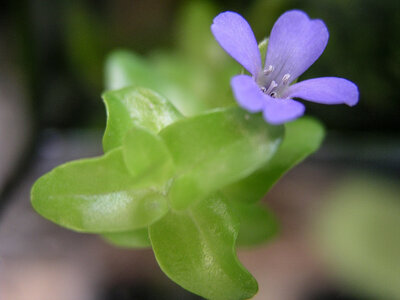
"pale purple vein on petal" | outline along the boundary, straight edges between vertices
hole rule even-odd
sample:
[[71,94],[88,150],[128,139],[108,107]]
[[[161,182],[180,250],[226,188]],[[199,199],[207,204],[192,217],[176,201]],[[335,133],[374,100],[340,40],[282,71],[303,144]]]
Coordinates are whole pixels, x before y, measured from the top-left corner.
[[235,97],[239,105],[243,108],[252,113],[261,111],[265,104],[267,96],[262,92],[253,78],[247,75],[237,75],[231,79],[231,84],[233,91]]
[[331,77],[322,77],[320,78],[316,78],[303,81],[295,84],[290,87],[287,93],[287,97],[296,97],[322,104],[346,104],[350,106],[357,104],[359,97],[358,87],[352,82],[343,78]]
[[329,34],[325,24],[320,20],[310,20],[308,16],[302,11],[293,10],[285,13],[277,20],[273,27],[269,38],[269,42],[267,51],[265,67],[272,65],[275,69],[271,77],[280,80],[286,73],[291,75],[289,83],[298,77],[314,63],[323,52],[328,42]]
[[244,18],[237,13],[228,11],[220,14],[215,18],[211,27],[211,30],[220,46],[254,76],[256,76],[261,69],[261,58],[256,39],[250,26]]
[[273,98],[266,95],[266,100],[267,102],[264,108],[263,113],[264,119],[269,123],[275,125],[282,124],[296,119],[304,114],[305,108],[303,104],[297,101],[289,99],[285,99]]

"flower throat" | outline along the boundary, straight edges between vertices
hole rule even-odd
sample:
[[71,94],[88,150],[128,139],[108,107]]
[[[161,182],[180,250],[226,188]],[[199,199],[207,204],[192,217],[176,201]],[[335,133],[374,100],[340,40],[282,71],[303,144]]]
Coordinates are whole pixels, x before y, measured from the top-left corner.
[[274,98],[279,98],[287,87],[291,76],[288,72],[282,77],[280,81],[278,81],[273,80],[275,79],[270,78],[275,69],[274,66],[270,65],[264,69],[259,76],[257,82],[262,92]]

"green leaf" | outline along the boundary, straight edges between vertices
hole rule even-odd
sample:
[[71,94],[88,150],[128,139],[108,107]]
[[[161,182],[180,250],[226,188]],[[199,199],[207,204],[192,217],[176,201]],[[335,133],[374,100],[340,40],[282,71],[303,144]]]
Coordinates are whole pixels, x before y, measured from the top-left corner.
[[102,234],[102,237],[108,242],[114,245],[119,247],[130,248],[146,248],[151,246],[150,240],[148,234],[148,227],[131,231],[110,233]]
[[77,231],[99,233],[131,230],[147,226],[162,217],[168,210],[166,198],[161,192],[153,188],[145,189],[135,188],[135,182],[126,168],[121,149],[116,149],[101,157],[75,161],[59,166],[43,176],[33,185],[31,196],[32,204],[36,211],[44,217],[60,225]]
[[264,206],[257,203],[255,204],[240,203],[231,201],[229,203],[240,221],[240,229],[237,241],[237,245],[246,247],[258,245],[267,241],[274,237],[278,231],[278,223],[276,218],[273,213]]
[[152,68],[152,67],[146,60],[130,51],[122,50],[118,50],[111,53],[106,61],[105,68],[105,84],[107,90],[114,90],[124,88],[130,86],[141,86],[151,88],[157,87],[157,84],[160,80],[156,72]]
[[174,281],[186,289],[208,299],[248,299],[256,293],[258,288],[256,281],[240,263],[237,258],[235,251],[235,242],[239,228],[239,224],[227,205],[218,194],[199,202],[191,208],[182,212],[175,212],[171,211],[163,218],[149,227],[149,234],[156,258],[162,270]]
[[250,114],[237,107],[210,112],[178,121],[161,131],[160,135],[166,143],[173,157],[176,167],[177,176],[172,184],[169,195],[172,207],[176,209],[183,209],[202,197],[227,185],[247,176],[266,163],[275,152],[281,140],[284,129],[280,126],[271,126],[264,121],[261,115]]
[[186,116],[192,116],[206,111],[208,108],[206,101],[204,101],[205,96],[208,96],[207,100],[219,102],[218,95],[210,95],[210,86],[211,76],[208,64],[200,63],[185,58],[175,52],[169,53],[158,52],[151,57],[154,68],[165,80],[167,84],[158,88],[161,94],[166,96],[180,112]]
[[[127,87],[144,87],[149,88],[161,94],[169,99],[173,105],[186,115],[192,115],[206,109],[204,106],[193,93],[191,89],[194,85],[193,83],[197,78],[192,74],[197,74],[190,61],[183,61],[180,56],[166,55],[162,52],[155,56],[158,59],[152,61],[144,59],[132,52],[119,50],[112,53],[107,60],[105,71],[107,88],[112,90]],[[196,86],[199,86],[198,81]]]
[[259,201],[269,190],[281,176],[308,156],[319,148],[324,136],[324,130],[321,124],[317,121],[308,117],[304,117],[293,122],[285,123],[285,136],[282,143],[273,158],[260,169],[255,172],[248,177],[231,185],[223,190],[224,194],[231,200],[252,203]]
[[133,126],[131,130],[125,136],[122,147],[125,161],[127,168],[131,174],[137,181],[145,184],[149,182],[154,185],[163,184],[173,175],[174,167],[171,155],[163,140],[159,136],[154,134],[148,130],[138,126]]
[[[149,88],[168,98],[174,106],[186,116],[192,116],[212,108],[230,105],[234,102],[229,86],[230,78],[236,74],[240,68],[222,49],[214,39],[207,24],[207,37],[204,41],[196,40],[206,51],[198,51],[199,47],[191,45],[197,49],[196,53],[206,53],[201,57],[195,57],[194,53],[187,53],[183,51],[174,52],[158,51],[151,54],[149,58],[145,60],[133,53],[119,50],[111,54],[107,61],[105,70],[108,89],[117,89],[129,86],[140,86]],[[214,14],[210,14],[209,21],[199,16],[203,23],[211,24]],[[204,5],[196,5],[200,8]],[[194,7],[188,10],[193,11]]]
[[103,96],[107,111],[107,125],[103,139],[103,146],[105,153],[122,145],[122,141],[128,131],[134,125],[141,126],[154,133],[156,133],[166,126],[181,118],[181,114],[164,98],[155,92],[145,88],[137,88],[130,87],[118,90],[106,92]]

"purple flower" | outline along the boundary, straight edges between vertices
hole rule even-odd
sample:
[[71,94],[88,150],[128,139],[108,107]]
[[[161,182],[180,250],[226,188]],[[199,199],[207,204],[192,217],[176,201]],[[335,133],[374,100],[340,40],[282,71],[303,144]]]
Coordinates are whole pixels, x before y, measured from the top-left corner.
[[307,80],[291,85],[291,83],[312,65],[324,51],[329,37],[328,31],[324,23],[320,20],[311,20],[303,11],[293,10],[282,14],[274,25],[270,34],[264,68],[262,66],[261,55],[254,35],[247,21],[239,14],[232,12],[224,12],[215,17],[211,30],[221,47],[243,66],[253,76],[243,75],[238,75],[232,78],[231,83],[234,95],[240,106],[252,113],[262,111],[265,120],[272,124],[279,124],[293,120],[304,114],[305,108],[303,104],[291,99],[296,97],[322,104],[346,104],[353,107],[358,101],[359,95],[357,85],[345,79],[334,77],[324,77]]

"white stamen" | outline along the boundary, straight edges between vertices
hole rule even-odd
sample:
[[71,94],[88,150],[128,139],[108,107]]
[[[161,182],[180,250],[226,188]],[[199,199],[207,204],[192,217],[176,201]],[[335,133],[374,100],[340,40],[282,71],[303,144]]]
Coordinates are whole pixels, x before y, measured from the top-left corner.
[[269,94],[269,93],[273,92],[271,91],[279,85],[273,80],[268,88],[265,93]]
[[261,90],[264,94],[266,92],[266,88],[265,87],[261,87]]
[[287,73],[288,74],[285,74],[282,78],[282,84],[285,85],[287,84],[291,76],[291,75]]
[[271,65],[269,65],[268,68],[264,69],[263,73],[265,74],[263,75],[268,75],[272,73],[274,71],[274,67]]

